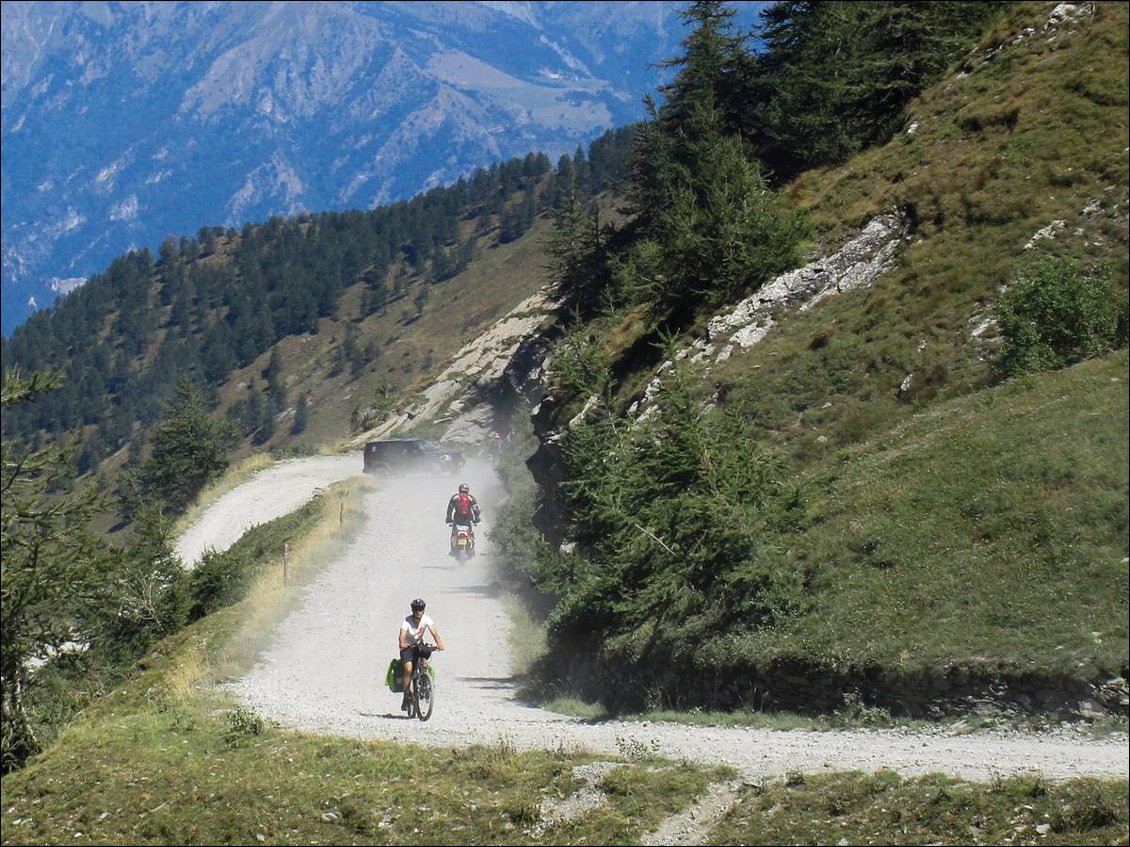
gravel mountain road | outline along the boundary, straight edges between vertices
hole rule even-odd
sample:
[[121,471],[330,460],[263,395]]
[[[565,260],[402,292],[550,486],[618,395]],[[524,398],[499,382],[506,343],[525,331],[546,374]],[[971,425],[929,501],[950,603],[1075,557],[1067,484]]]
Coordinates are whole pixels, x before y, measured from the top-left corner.
[[[490,569],[490,526],[504,493],[488,462],[470,461],[459,479],[389,479],[365,494],[366,526],[338,560],[328,565],[304,590],[303,601],[279,626],[257,665],[243,678],[224,685],[245,704],[280,725],[328,734],[446,746],[505,743],[519,749],[560,749],[615,756],[644,751],[677,760],[730,763],[748,780],[758,781],[792,772],[892,769],[909,776],[938,771],[979,782],[1030,771],[1055,781],[1083,775],[1126,778],[1130,772],[1126,734],[1096,740],[1067,728],[1048,734],[988,731],[960,734],[949,731],[781,731],[745,728],[705,728],[655,722],[585,722],[523,705],[517,700],[507,656],[508,618]],[[360,472],[361,456],[292,460],[242,485],[213,506],[177,548],[187,551],[218,547],[236,515],[247,527],[297,507],[318,486]],[[399,709],[400,698],[382,684],[387,664],[396,654],[396,633],[413,597],[424,597],[448,648],[432,657],[438,675],[435,713],[427,723],[407,719]],[[461,564],[448,556],[448,530],[443,521],[446,503],[460,481],[467,481],[483,508],[478,557]]]
[[206,550],[224,551],[254,525],[264,523],[296,510],[311,498],[319,488],[362,472],[362,458],[359,454],[324,456],[281,461],[257,473],[250,479],[222,496],[184,533],[175,546],[176,554],[189,565],[196,564]]

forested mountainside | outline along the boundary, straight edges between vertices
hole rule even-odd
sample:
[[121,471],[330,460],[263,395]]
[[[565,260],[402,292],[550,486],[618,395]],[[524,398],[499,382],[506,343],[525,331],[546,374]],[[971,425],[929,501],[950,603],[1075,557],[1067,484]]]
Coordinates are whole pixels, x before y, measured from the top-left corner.
[[[332,444],[411,402],[462,344],[547,283],[560,303],[545,327],[544,399],[533,412],[529,467],[538,488],[519,486],[492,539],[505,558],[506,577],[543,612],[549,647],[540,672],[623,709],[645,705],[839,708],[851,697],[871,707],[935,714],[978,705],[1125,713],[1127,662],[1127,8],[1117,3],[776,3],[769,9],[755,53],[723,3],[700,2],[687,13],[690,32],[646,121],[554,163],[533,155],[407,202],[367,212],[308,215],[168,242],[157,259],[135,252],[5,341],[5,459],[62,438],[88,450],[82,469],[116,475],[129,459],[121,511],[134,525],[128,555],[100,570],[168,561],[162,526],[225,466],[229,425],[241,428],[241,450]],[[164,615],[136,622],[126,639],[77,605],[47,629],[53,639],[71,637],[77,621],[119,658],[214,607],[214,583],[186,585],[170,568]],[[859,286],[836,253],[877,218],[889,222],[890,253]],[[37,557],[89,580],[79,543]],[[63,391],[40,393],[27,375],[41,367],[64,371]],[[164,471],[188,453],[201,473],[179,488]],[[830,274],[827,284],[805,302],[772,299]],[[601,682],[611,666],[639,682],[612,695]],[[176,438],[190,422],[208,456],[191,455]],[[442,433],[443,421],[416,420],[419,432]],[[10,558],[5,537],[5,575],[32,560]],[[75,477],[62,472],[52,488],[64,491]],[[6,656],[5,673],[28,683]]]
[[[458,304],[457,334],[430,340],[430,357],[442,360],[458,349],[457,341],[536,290],[543,278],[540,268],[484,291],[454,279],[487,250],[505,250],[564,198],[606,190],[622,170],[632,130],[614,131],[574,156],[563,156],[553,167],[544,155],[532,155],[478,172],[470,179],[376,210],[276,218],[240,231],[207,227],[199,236],[166,240],[156,258],[144,249],[122,257],[53,309],[35,315],[2,344],[5,367],[60,372],[63,386],[33,404],[5,414],[5,435],[29,443],[37,433],[52,438],[73,434],[80,475],[97,469],[101,461],[143,439],[173,395],[179,373],[189,373],[237,429],[236,438],[252,447],[275,447],[300,438],[309,429],[321,439],[345,436],[370,405],[392,403],[432,366],[397,347],[398,337],[428,308],[442,314],[460,291],[476,301]],[[311,370],[299,381],[279,343],[309,336],[320,337],[316,356],[304,342],[302,356]],[[341,395],[353,396],[352,409],[338,401]]]
[[[429,2],[96,3],[15,1],[0,6],[3,39],[2,182],[2,334],[130,249],[156,250],[166,236],[196,235],[202,228],[242,229],[245,223],[312,212],[370,210],[467,177],[477,169],[540,152],[555,162],[608,131],[643,119],[642,99],[669,72],[658,64],[675,51],[682,36],[676,4],[656,2]],[[759,3],[735,3],[750,24]]]

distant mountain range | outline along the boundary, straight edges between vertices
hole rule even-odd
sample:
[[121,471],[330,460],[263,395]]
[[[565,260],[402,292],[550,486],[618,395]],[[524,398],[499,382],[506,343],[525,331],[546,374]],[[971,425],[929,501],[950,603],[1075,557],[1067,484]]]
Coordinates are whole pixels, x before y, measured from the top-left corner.
[[[376,206],[404,199],[501,161],[541,151],[555,161],[610,129],[644,118],[643,100],[664,78],[656,64],[679,54],[684,31],[677,14],[685,2],[5,2],[2,6],[2,328],[5,336],[32,313],[133,247],[155,250],[166,237],[196,236],[201,227],[235,227],[281,215]],[[743,29],[755,24],[760,3],[732,3]]]

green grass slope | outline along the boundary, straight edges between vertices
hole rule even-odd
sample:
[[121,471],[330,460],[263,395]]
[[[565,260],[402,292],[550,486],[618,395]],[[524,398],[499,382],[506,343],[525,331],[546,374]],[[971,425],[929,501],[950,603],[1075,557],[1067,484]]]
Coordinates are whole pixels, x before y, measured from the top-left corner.
[[[747,405],[774,441],[791,453],[809,489],[811,523],[793,542],[792,556],[807,572],[809,610],[781,631],[749,634],[740,652],[754,667],[800,664],[861,682],[903,684],[920,676],[950,679],[1058,681],[1069,689],[1127,674],[1128,441],[1130,437],[1125,351],[1057,373],[996,385],[990,365],[996,349],[992,306],[1019,269],[1043,252],[1102,268],[1124,299],[1127,288],[1128,131],[1128,8],[1124,4],[1096,3],[1093,14],[1057,21],[1051,3],[1019,3],[952,74],[913,103],[906,133],[837,169],[806,174],[786,190],[808,212],[827,248],[871,216],[899,207],[910,219],[913,237],[898,266],[869,289],[830,299],[809,312],[787,316],[756,349],[734,357],[712,377],[732,400]],[[913,374],[911,391],[898,389]]]
[[805,664],[887,695],[906,709],[918,697],[945,695],[946,679],[959,697],[963,683],[979,681],[984,689],[1000,682],[1086,692],[1087,686],[1127,674],[1128,596],[1127,538],[1130,489],[1127,422],[1130,416],[1126,350],[1060,372],[1010,383],[932,407],[838,455],[810,478],[809,526],[793,540],[791,559],[804,569],[809,586],[807,609],[783,627],[747,636],[738,651],[759,668]]
[[[910,105],[907,130],[884,146],[866,151],[839,168],[806,173],[784,189],[787,197],[807,212],[816,230],[816,252],[831,252],[872,217],[901,209],[911,227],[911,238],[896,267],[869,289],[832,298],[806,313],[787,315],[757,348],[736,356],[712,378],[748,403],[767,430],[803,461],[821,461],[838,448],[892,424],[923,404],[980,390],[991,383],[989,362],[996,345],[992,306],[1020,268],[1045,253],[1101,267],[1124,295],[1128,286],[1128,214],[1130,203],[1128,42],[1130,13],[1124,3],[1096,3],[1095,13],[1050,26],[1054,3],[1018,3],[997,29],[987,34],[966,61]],[[913,373],[910,391],[899,394],[903,379]]]

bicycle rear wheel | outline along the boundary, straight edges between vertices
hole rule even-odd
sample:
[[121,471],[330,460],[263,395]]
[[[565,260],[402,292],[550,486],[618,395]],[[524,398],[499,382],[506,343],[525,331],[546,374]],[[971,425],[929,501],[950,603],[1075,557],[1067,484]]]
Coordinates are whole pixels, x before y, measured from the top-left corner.
[[415,715],[421,722],[429,719],[433,711],[435,695],[433,681],[426,669],[422,669],[418,676],[413,683],[413,700]]

